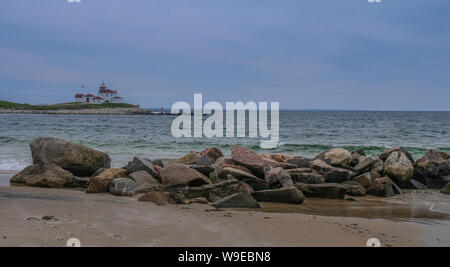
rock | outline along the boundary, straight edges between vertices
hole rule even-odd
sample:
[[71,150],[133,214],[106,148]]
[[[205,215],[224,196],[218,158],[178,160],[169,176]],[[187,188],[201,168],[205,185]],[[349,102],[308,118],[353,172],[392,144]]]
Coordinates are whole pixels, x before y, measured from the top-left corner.
[[242,165],[251,171],[255,176],[260,177],[265,177],[265,172],[271,169],[272,166],[274,168],[279,167],[286,169],[296,168],[296,166],[292,164],[282,162],[278,162],[272,159],[266,158],[260,155],[255,152],[245,148],[233,144],[232,149],[232,158],[234,163],[238,165]]
[[11,185],[20,184],[24,184],[29,186],[42,187],[58,188],[69,187],[74,187],[74,176],[69,172],[63,169],[54,163],[50,163],[38,162],[37,164],[27,167],[23,170],[11,178]]
[[99,169],[92,174],[91,177],[94,177],[100,174],[106,170],[108,169],[106,168],[101,168]]
[[285,170],[280,167],[278,167],[266,172],[265,177],[265,181],[269,184],[270,188],[279,188],[283,187],[284,188],[292,187],[295,185],[294,184],[289,173]]
[[129,177],[136,182],[146,183],[148,184],[161,185],[161,183],[147,172],[145,171],[138,171],[130,174]]
[[384,166],[384,173],[397,182],[402,185],[414,176],[414,167],[412,163],[407,156],[403,152],[399,151],[393,151],[386,160]]
[[365,196],[367,193],[367,191],[362,185],[358,184],[353,184],[348,182],[356,182],[354,181],[349,181],[341,184],[342,185],[344,186],[346,190],[346,194],[350,195],[351,196]]
[[161,177],[163,185],[178,185],[199,186],[205,184],[210,184],[211,182],[209,178],[195,170],[183,164],[172,164],[165,167],[161,170]]
[[271,160],[282,163],[287,163],[287,160],[292,159],[292,156],[284,154],[279,153],[275,153],[273,154],[258,154],[260,155],[264,158],[270,160]]
[[149,160],[145,158],[139,156],[135,156],[132,161],[128,162],[128,165],[124,167],[129,173],[132,173],[140,171],[145,171],[153,177],[160,181],[160,176],[156,170],[155,169],[152,162]]
[[89,193],[99,193],[108,192],[108,190],[112,181],[116,178],[122,178],[127,177],[127,170],[118,168],[111,168],[106,170],[100,174],[94,177],[93,177],[89,180],[89,184],[86,192]]
[[442,188],[440,192],[446,194],[450,194],[450,183],[448,184],[443,188]]
[[353,179],[356,181],[366,189],[370,188],[372,184],[373,178],[371,172],[367,172],[360,175]]
[[230,175],[238,180],[248,184],[249,185],[256,191],[264,190],[269,189],[269,184],[264,180],[257,177],[250,173],[248,173],[239,169],[231,168],[232,167],[227,167],[223,169],[222,170],[220,174],[220,179],[224,179],[228,177],[228,175]]
[[286,160],[288,161],[286,162],[294,165],[298,168],[310,168],[311,166],[311,161],[312,163],[313,159],[299,157],[295,157],[291,159]]
[[77,176],[91,176],[96,171],[101,168],[109,168],[111,160],[107,154],[97,150],[81,145],[55,138],[47,137],[37,137],[30,144],[33,162],[35,164],[42,162],[54,163],[55,164]]
[[373,172],[383,173],[384,169],[384,161],[380,159],[378,159],[373,163],[372,164],[370,168],[370,171]]
[[149,192],[148,192],[143,196],[138,199],[138,201],[152,202],[160,206],[162,205],[173,204],[186,204],[186,201],[182,193],[169,192],[155,191],[151,191]]
[[312,169],[313,169],[318,173],[324,176],[327,183],[339,183],[350,180],[354,177],[354,173],[353,171],[342,168],[334,167],[327,164],[323,161],[319,159],[315,159],[311,164]]
[[406,185],[405,188],[412,189],[414,189],[421,190],[429,188],[425,185],[414,179],[410,179]]
[[248,173],[251,173],[251,171],[245,167],[240,165],[235,165],[233,160],[230,158],[226,158],[222,157],[216,160],[216,161],[213,165],[215,169],[219,172],[224,168],[229,167],[236,168],[234,169],[239,169]]
[[313,184],[310,184],[298,183],[294,185],[307,196],[305,197],[318,198],[344,199],[345,195],[347,191],[344,185],[339,184],[335,183]]
[[87,188],[89,183],[90,177],[74,177],[72,183],[72,187],[77,188]]
[[222,157],[224,157],[224,155],[220,149],[221,148],[215,147],[210,147],[200,152],[201,155],[204,156],[205,156],[211,160],[211,162],[215,162],[218,159]]
[[376,156],[375,156],[367,158],[365,156],[364,159],[355,166],[354,165],[353,170],[357,173],[361,173],[367,171],[369,171],[371,166],[376,163],[380,159]]
[[208,201],[208,199],[200,197],[201,198],[196,198],[187,200],[187,204],[206,204],[210,203]]
[[411,162],[414,162],[412,155],[404,148],[402,147],[394,147],[386,149],[385,149],[379,157],[383,162],[387,160],[391,153],[396,152],[403,152],[406,156]]
[[252,194],[253,198],[257,201],[266,202],[274,202],[285,203],[298,204],[302,204],[305,199],[305,197],[303,193],[295,187],[288,187],[286,188],[276,189],[259,191]]
[[177,163],[188,165],[196,164],[199,159],[200,159],[201,155],[201,154],[197,152],[192,151],[190,152],[184,156],[180,158],[175,161]]
[[217,208],[260,208],[260,206],[256,201],[250,194],[246,193],[235,193],[235,194],[228,196],[216,201],[212,205]]
[[214,161],[206,155],[202,155],[196,164],[190,166],[190,167],[203,174],[206,176],[209,176],[211,172],[215,171],[214,164],[215,161]]
[[294,184],[296,183],[317,184],[325,183],[325,177],[319,174],[315,171],[313,169],[305,168],[298,168],[294,169],[287,170],[288,174],[289,173]]
[[383,178],[379,178],[375,179],[372,185],[368,190],[368,193],[372,195],[383,197],[391,197],[395,195],[395,194],[392,181],[387,177],[381,177]]
[[110,193],[117,196],[133,196],[137,194],[144,193],[158,189],[162,186],[158,185],[152,185],[147,183],[139,182],[135,182],[134,180],[127,178],[115,178],[117,179],[113,179],[110,185],[109,190]]
[[421,158],[415,162],[414,178],[431,188],[440,189],[450,181],[449,177],[450,173],[450,158],[445,152],[441,152],[433,150],[430,150]]
[[160,159],[155,159],[151,161],[156,170],[156,166],[158,166],[162,168],[166,166],[175,162],[176,160],[177,159],[169,158],[158,158]]
[[327,159],[331,160],[331,165],[333,166],[345,168],[350,168],[350,167],[352,161],[352,157],[349,151],[345,149],[341,148],[334,148],[318,156],[319,159],[324,158],[322,159]]
[[224,197],[237,193],[246,193],[250,194],[255,190],[247,184],[236,179],[231,179],[220,183],[205,185],[198,187],[190,187],[184,195],[188,198],[196,198],[203,197],[207,199],[212,202],[216,201]]

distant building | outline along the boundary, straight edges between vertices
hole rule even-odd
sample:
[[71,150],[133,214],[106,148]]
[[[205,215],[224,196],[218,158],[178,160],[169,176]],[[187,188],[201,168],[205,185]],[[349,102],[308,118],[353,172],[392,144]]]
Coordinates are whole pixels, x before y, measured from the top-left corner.
[[83,94],[75,94],[75,102],[88,103],[96,104],[109,103],[122,103],[124,102],[122,97],[118,96],[118,94],[117,90],[108,89],[105,83],[103,82],[102,82],[99,87],[98,96],[97,96],[90,94],[85,95]]

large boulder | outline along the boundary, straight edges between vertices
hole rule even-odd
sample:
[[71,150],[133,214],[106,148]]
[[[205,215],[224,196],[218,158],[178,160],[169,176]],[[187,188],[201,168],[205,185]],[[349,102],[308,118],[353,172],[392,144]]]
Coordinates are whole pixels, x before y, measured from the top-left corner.
[[224,155],[220,149],[221,148],[215,147],[210,147],[200,152],[201,155],[204,156],[208,157],[211,161],[211,162],[215,162],[218,159],[222,157],[224,157]]
[[248,173],[239,169],[237,169],[230,167],[226,167],[221,170],[220,174],[220,178],[222,179],[226,179],[230,175],[238,180],[246,183],[249,185],[256,191],[264,190],[269,189],[269,184],[264,180],[257,177],[250,173]]
[[370,171],[372,166],[378,162],[379,158],[377,156],[373,156],[371,157],[365,157],[357,164],[353,167],[353,170],[357,173],[361,173],[365,172]]
[[109,168],[111,169],[106,169],[105,171],[94,177],[93,177],[89,180],[89,184],[86,192],[89,193],[101,193],[108,192],[111,182],[116,178],[123,178],[127,177],[127,170],[119,168]]
[[308,168],[298,168],[294,169],[290,169],[286,171],[289,173],[294,184],[296,183],[317,184],[325,183],[325,177],[322,175],[318,174],[315,170]]
[[295,187],[287,187],[289,188],[284,188],[268,190],[258,191],[253,193],[252,196],[256,201],[267,202],[289,203],[292,204],[302,204],[305,199],[305,197],[303,193]]
[[13,177],[12,177],[10,181],[12,185],[18,184],[22,184],[30,186],[55,188],[72,187],[74,186],[74,176],[69,172],[63,169],[57,165],[53,163],[38,162],[37,164],[27,167]]
[[273,168],[280,167],[286,169],[291,169],[297,167],[294,165],[289,163],[281,162],[274,160],[270,157],[264,156],[253,151],[233,144],[232,149],[232,158],[235,164],[244,166],[252,172],[255,176],[263,178],[265,176],[265,172]]
[[138,171],[130,174],[129,175],[130,178],[136,182],[151,184],[156,185],[161,185],[159,181],[148,173],[149,172],[143,171]]
[[139,156],[135,156],[132,161],[128,162],[127,166],[123,167],[130,173],[132,173],[140,171],[145,171],[153,177],[159,180],[160,180],[160,176],[158,172],[156,171],[152,162],[148,159]]
[[166,186],[167,185],[178,185],[199,186],[211,183],[210,179],[204,175],[186,165],[182,164],[171,164],[165,167],[161,170],[161,174],[162,184]]
[[364,196],[367,194],[367,190],[361,185],[358,182],[354,181],[348,181],[341,184],[342,185],[344,186],[346,190],[346,194],[352,196]]
[[412,156],[405,148],[401,147],[391,147],[393,148],[389,148],[385,149],[379,157],[382,161],[386,161],[388,157],[389,157],[391,153],[396,152],[401,152],[405,154],[408,159],[412,162],[414,162],[414,160]]
[[319,159],[327,159],[331,161],[331,165],[333,166],[345,168],[350,168],[351,166],[352,158],[351,154],[348,150],[341,148],[334,148],[318,156]]
[[270,188],[279,188],[283,187],[286,188],[295,186],[288,171],[285,170],[280,167],[278,167],[266,172],[265,177],[266,182],[269,184]]
[[109,168],[111,160],[107,154],[97,150],[88,147],[52,137],[37,137],[30,144],[33,162],[35,164],[42,162],[54,163],[55,164],[77,176],[91,176],[96,171],[101,168]]
[[202,155],[196,163],[192,165],[190,165],[190,167],[203,174],[206,176],[209,176],[211,172],[215,171],[214,164],[215,160],[213,161],[210,157],[206,155]]
[[113,180],[112,181],[109,188],[109,192],[114,195],[119,196],[133,196],[137,194],[149,192],[147,191],[153,191],[156,189],[160,189],[161,185],[153,185],[146,183],[141,182],[137,182],[131,179],[127,178],[117,178]]
[[162,205],[173,204],[186,204],[186,200],[183,194],[174,192],[153,191],[149,191],[151,192],[148,192],[143,196],[138,199],[138,201],[151,202],[152,202],[160,206]]
[[450,183],[448,184],[441,189],[440,192],[446,194],[450,194]]
[[180,158],[175,161],[177,163],[188,165],[196,164],[199,159],[200,159],[201,155],[201,154],[197,152],[192,151]]
[[386,160],[384,164],[384,173],[395,181],[402,185],[412,178],[414,174],[414,167],[412,163],[405,153],[401,151],[393,151]]
[[[354,178],[354,181],[356,181],[366,189],[370,188],[372,185],[372,183],[375,178],[374,178],[372,173],[370,172],[366,172]],[[376,178],[378,178],[377,176]]]
[[354,177],[355,173],[353,171],[343,168],[334,167],[329,165],[323,161],[319,159],[317,159],[312,162],[311,163],[311,168],[315,170],[318,173],[324,176],[327,183],[339,183],[350,180]]
[[212,202],[216,201],[224,197],[237,193],[246,193],[250,194],[254,191],[252,187],[245,183],[234,179],[229,179],[229,180],[215,184],[211,184],[205,185],[198,187],[189,187],[185,193],[184,191],[184,195],[188,198],[192,199],[197,198],[205,198]]
[[382,177],[374,180],[371,187],[367,190],[369,194],[382,197],[391,197],[397,194],[401,194],[402,193],[400,188],[397,187],[389,177]]
[[450,156],[443,152],[436,151],[434,150],[430,150],[421,158],[415,162],[414,176],[419,182],[423,183],[432,188],[437,189],[441,188],[450,181]]
[[256,201],[251,195],[252,194],[244,193],[235,193],[235,194],[228,196],[214,202],[212,205],[217,208],[260,208],[260,206]]
[[310,184],[298,183],[294,185],[307,196],[305,197],[318,198],[344,199],[347,190],[344,185],[339,184],[335,183],[313,184]]

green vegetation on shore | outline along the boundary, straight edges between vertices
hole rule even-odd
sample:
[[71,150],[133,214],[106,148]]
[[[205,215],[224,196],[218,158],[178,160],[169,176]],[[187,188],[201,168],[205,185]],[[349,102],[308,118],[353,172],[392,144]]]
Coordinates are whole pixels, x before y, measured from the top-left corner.
[[0,109],[5,109],[28,110],[62,110],[60,109],[69,110],[92,109],[120,108],[128,108],[139,107],[138,105],[134,105],[125,103],[112,103],[94,104],[90,104],[74,102],[57,104],[47,105],[37,105],[23,104],[5,101],[0,100]]

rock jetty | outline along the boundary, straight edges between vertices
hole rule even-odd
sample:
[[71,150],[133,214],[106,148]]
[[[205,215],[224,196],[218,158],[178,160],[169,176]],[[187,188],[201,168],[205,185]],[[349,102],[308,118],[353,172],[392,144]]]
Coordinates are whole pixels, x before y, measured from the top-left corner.
[[450,156],[443,152],[431,150],[415,162],[407,150],[401,147],[388,148],[379,155],[367,156],[364,151],[348,151],[342,148],[335,148],[325,152],[312,159],[281,154],[262,154],[236,145],[232,146],[231,157],[226,157],[218,147],[211,147],[199,152],[191,152],[178,159],[152,159],[136,156],[124,168],[111,168],[109,156],[105,153],[88,147],[52,137],[38,137],[30,143],[33,165],[27,167],[11,179],[12,185],[58,188],[82,188],[88,193],[108,193],[118,196],[133,196],[139,194],[138,200],[156,203],[157,205],[198,203],[209,204],[217,208],[258,208],[265,202],[274,202],[295,204],[299,205],[309,198],[319,198],[344,199],[348,196],[363,196],[367,194],[380,197],[390,197],[402,193],[404,189],[422,189],[426,188],[441,189],[442,193],[449,194],[450,168]]

